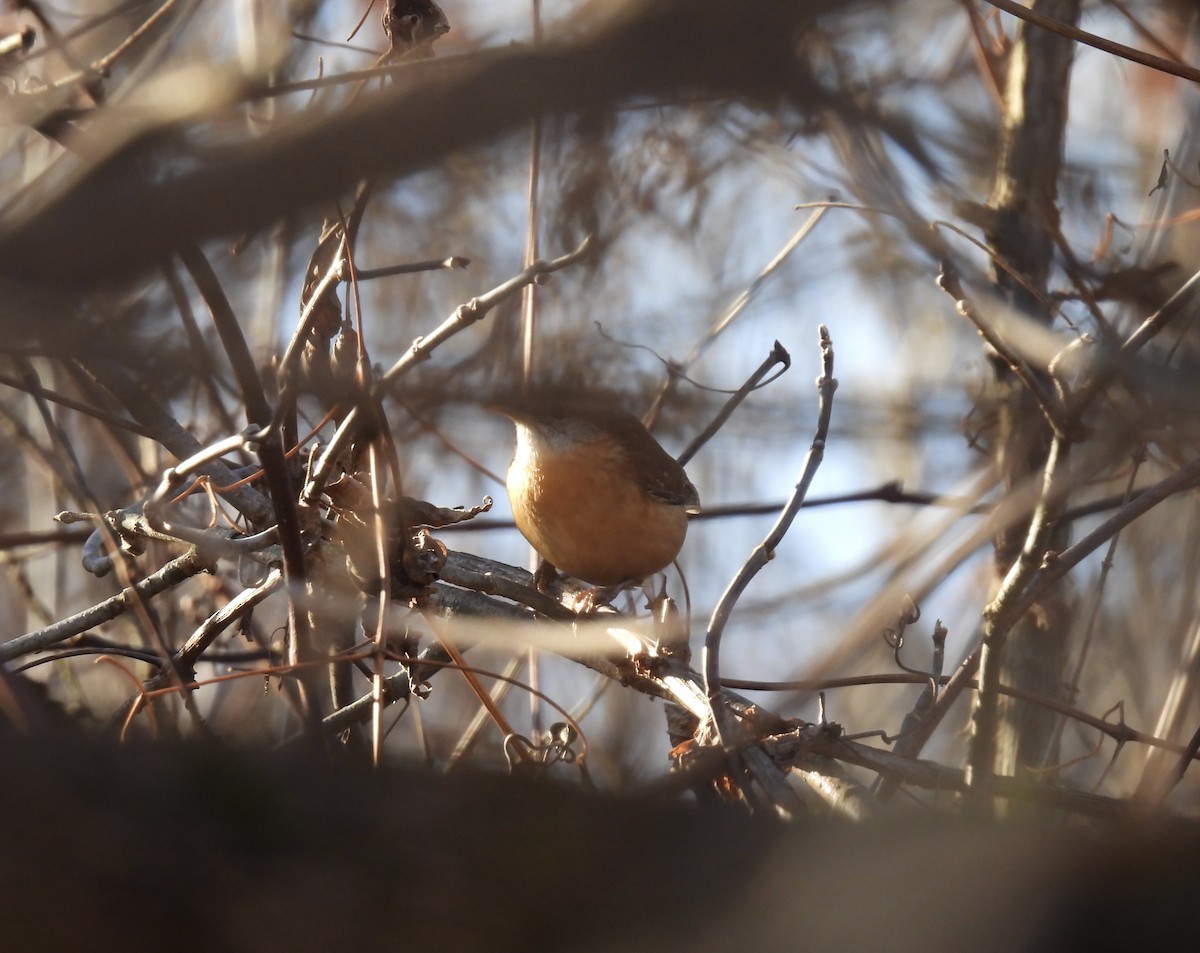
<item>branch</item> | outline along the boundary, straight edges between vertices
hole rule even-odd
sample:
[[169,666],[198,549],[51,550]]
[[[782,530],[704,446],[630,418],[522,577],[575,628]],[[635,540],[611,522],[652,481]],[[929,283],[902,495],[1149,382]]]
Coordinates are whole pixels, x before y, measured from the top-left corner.
[[719,412],[704,430],[694,438],[676,459],[680,466],[685,466],[720,428],[747,396],[755,390],[770,371],[778,365],[782,365],[783,369],[775,379],[791,366],[791,357],[779,342],[775,341],[772,350],[768,356],[743,384],[726,402]]
[[230,624],[272,594],[279,586],[282,580],[281,570],[273,567],[259,585],[244,589],[200,625],[184,645],[168,660],[155,660],[161,671],[144,682],[141,693],[128,700],[111,720],[122,723],[147,694],[182,684],[187,692],[194,680],[194,668],[201,655]]
[[704,646],[704,671],[706,694],[714,703],[721,692],[719,654],[722,635],[735,604],[754,577],[771,559],[802,505],[808,489],[823,458],[832,412],[832,399],[837,386],[833,373],[833,348],[827,327],[820,325],[819,334],[822,362],[822,375],[817,380],[819,398],[817,427],[800,478],[787,504],[765,539],[754,551],[724,592],[710,619]]
[[554,260],[535,262],[515,276],[481,296],[461,306],[430,334],[415,339],[410,347],[374,385],[369,396],[347,414],[317,462],[303,490],[302,501],[310,503],[321,495],[340,456],[350,443],[358,429],[363,406],[371,406],[406,373],[419,363],[428,359],[436,348],[466,328],[482,320],[497,306],[512,297],[527,285],[574,263],[584,256],[592,242],[588,237],[573,251]]
[[[1074,790],[1051,784],[1026,782],[1010,777],[992,775],[977,781],[972,779],[970,789],[990,798],[1000,797],[1016,801],[1026,801],[1064,809],[1078,815],[1113,819],[1130,818],[1135,812],[1129,802]],[[901,758],[891,753],[847,740],[830,740],[827,751],[830,757],[898,779],[905,784],[936,791],[966,791],[968,786],[965,772],[925,760]]]
[[1054,19],[1043,16],[1011,0],[984,0],[989,4],[1014,16],[1057,34],[1146,67],[1196,82],[1200,82],[1200,70],[1183,63],[1145,52],[1107,39]]
[[[152,437],[180,461],[186,460],[205,450],[193,435],[182,427],[166,409],[146,388],[144,384],[133,379],[126,367],[107,361],[90,361],[83,367],[101,386],[116,398]],[[275,522],[270,501],[251,485],[239,485],[239,478],[217,459],[196,469],[210,478],[216,486],[235,487],[221,494],[252,522],[263,525]]]
[[0,663],[28,653],[38,651],[79,634],[115,618],[134,606],[138,600],[154,596],[175,586],[191,576],[211,570],[211,563],[194,550],[169,562],[156,572],[129,588],[87,609],[59,621],[47,627],[13,639],[0,645]]
[[717,97],[732,96],[776,102],[785,97],[804,105],[848,111],[855,107],[825,94],[796,53],[797,37],[825,12],[841,6],[829,0],[784,5],[772,0],[741,0],[735,17],[721,0],[659,0],[622,6],[622,13],[576,40],[417,63],[397,72],[390,87],[315,116],[311,110],[238,142],[195,145],[197,133],[216,117],[208,114],[184,122],[175,117],[127,139],[129,124],[116,117],[107,131],[99,120],[90,129],[108,147],[104,156],[33,213],[8,222],[0,234],[0,277],[79,288],[136,274],[188,242],[254,229],[346,192],[364,177],[396,178],[426,168],[451,153],[493,139],[528,122],[532,116],[599,111],[636,97],[674,95],[683,91]]

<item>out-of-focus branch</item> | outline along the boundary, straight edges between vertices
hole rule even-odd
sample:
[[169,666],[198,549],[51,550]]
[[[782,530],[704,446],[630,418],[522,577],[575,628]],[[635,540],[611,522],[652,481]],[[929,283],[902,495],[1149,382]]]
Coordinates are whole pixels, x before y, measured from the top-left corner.
[[1146,67],[1196,82],[1200,82],[1200,70],[1185,63],[1145,52],[1080,29],[1074,25],[1052,17],[1047,17],[1012,0],[984,0],[990,5],[1044,29]]
[[416,339],[410,347],[381,377],[364,404],[355,407],[345,417],[314,467],[302,493],[302,502],[309,504],[322,493],[342,452],[347,448],[362,419],[364,407],[368,407],[416,365],[428,359],[437,347],[466,328],[483,319],[496,307],[533,282],[575,263],[585,255],[590,245],[588,237],[573,251],[556,259],[536,262],[495,288],[461,306],[429,334]]
[[[188,122],[170,121],[119,144],[39,208],[7,222],[0,234],[0,278],[79,287],[139,272],[185,243],[251,229],[348,190],[363,177],[396,177],[424,168],[453,151],[487,141],[527,122],[531,116],[603,109],[635,97],[690,92],[846,110],[846,100],[826,95],[797,54],[797,39],[822,13],[841,6],[827,1],[785,5],[769,0],[741,0],[735,17],[720,0],[662,0],[630,6],[603,26],[572,41],[415,64],[399,73],[389,88],[318,116],[308,112],[244,142],[198,145]],[[125,134],[126,122],[116,119],[107,138]],[[88,128],[100,140],[107,136],[99,119]]]
[[[85,369],[100,385],[118,400],[150,435],[179,460],[185,460],[204,450],[197,439],[180,425],[157,398],[124,367],[108,361],[93,360],[86,363]],[[251,486],[241,484],[237,476],[219,460],[213,460],[197,470],[209,477],[219,486],[234,486],[222,495],[253,522],[264,525],[275,522],[271,505],[264,495]]]
[[[1031,482],[1040,471],[1042,493],[1029,525],[1016,524],[997,534],[994,547],[997,574],[1005,578],[1001,590],[986,610],[968,774],[973,789],[994,772],[1014,773],[1020,768],[1040,769],[1053,761],[1053,719],[1010,702],[1002,705],[998,690],[1002,677],[1019,687],[1050,695],[1061,680],[1069,604],[1065,591],[1043,592],[1037,620],[1011,617],[1006,608],[1018,599],[1048,551],[1065,549],[1066,527],[1060,522],[1070,481],[1068,464],[1072,443],[1059,433],[1049,454],[1052,433],[1034,393],[1007,365],[997,364],[993,397],[996,416],[995,461],[1007,491]],[[988,203],[989,221],[985,232],[993,262],[1006,262],[1011,268],[993,265],[993,281],[1000,298],[1018,312],[1048,327],[1053,317],[1043,305],[1053,257],[1054,238],[1058,230],[1058,182],[1062,166],[1074,44],[1023,22],[1010,54],[999,150]],[[1080,18],[1080,0],[1034,0],[1032,5],[1039,14],[1072,25]],[[985,794],[975,802],[982,811],[992,804]]]

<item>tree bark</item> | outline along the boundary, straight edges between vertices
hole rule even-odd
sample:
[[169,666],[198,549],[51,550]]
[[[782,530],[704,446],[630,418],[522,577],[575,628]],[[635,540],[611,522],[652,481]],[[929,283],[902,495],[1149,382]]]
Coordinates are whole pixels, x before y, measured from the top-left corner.
[[[989,201],[988,244],[995,257],[1013,268],[1021,280],[993,264],[993,288],[1001,303],[1025,317],[1048,326],[1052,319],[1044,304],[1058,227],[1057,186],[1062,164],[1074,43],[1069,39],[1022,21],[1008,62],[1001,145]],[[973,776],[1040,768],[1055,761],[1055,715],[1028,703],[1000,698],[995,689],[1001,681],[1049,698],[1061,696],[1070,605],[1069,589],[1062,583],[1012,627],[987,620],[981,658],[981,689],[974,716],[971,764]],[[1052,432],[1032,396],[1003,361],[995,359],[993,398],[995,413],[994,460],[1007,492],[1036,481],[1046,466]],[[1025,521],[1000,532],[993,543],[997,579],[1003,579],[1021,556],[1030,527]],[[1033,0],[1030,9],[1069,25],[1077,24],[1081,4],[1076,0]],[[1058,551],[1066,545],[1066,531],[1060,527],[1051,532],[1048,549]],[[1060,456],[1058,467],[1069,462]],[[1041,376],[1045,368],[1032,369]]]

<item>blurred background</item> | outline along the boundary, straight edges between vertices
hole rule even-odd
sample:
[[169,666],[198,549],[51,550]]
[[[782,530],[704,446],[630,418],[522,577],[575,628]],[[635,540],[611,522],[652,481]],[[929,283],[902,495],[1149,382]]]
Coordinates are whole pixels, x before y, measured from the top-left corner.
[[[1061,38],[1070,72],[1044,79],[1041,100],[1069,104],[1062,140],[1051,129],[1044,147],[1057,203],[1056,228],[1029,301],[1006,288],[999,184],[1013,112],[1005,97],[1020,21],[976,0],[807,4],[785,37],[733,6],[727,42],[710,47],[711,4],[443,0],[449,31],[401,56],[364,2],[76,2],[4,4],[0,34],[35,33],[2,61],[0,247],[7,304],[0,415],[10,450],[2,456],[5,641],[42,629],[119,591],[120,574],[94,579],[79,565],[84,528],[53,523],[59,511],[102,512],[137,505],[177,459],[160,440],[112,423],[130,415],[88,369],[118,363],[203,447],[246,426],[237,379],[203,298],[173,252],[200,242],[266,383],[298,325],[306,276],[323,225],[351,211],[357,181],[374,183],[352,250],[358,272],[457,256],[470,264],[342,284],[341,304],[354,300],[371,362],[385,369],[466,302],[522,272],[534,233],[538,257],[558,258],[592,235],[591,252],[536,287],[531,356],[534,377],[612,390],[639,416],[670,383],[654,433],[672,454],[680,452],[780,342],[792,366],[749,397],[687,467],[704,503],[679,559],[665,586],[686,613],[695,653],[722,592],[772,525],[799,478],[817,421],[818,325],[830,329],[838,385],[823,463],[789,532],[732,612],[721,649],[726,679],[863,682],[827,691],[826,715],[852,733],[898,734],[923,685],[872,682],[901,671],[887,638],[910,597],[919,608],[899,656],[917,674],[931,671],[935,620],[946,626],[945,674],[978,648],[982,615],[1013,555],[988,517],[1004,499],[1036,499],[1048,430],[1036,413],[1014,433],[1005,364],[935,281],[949,261],[976,307],[1038,376],[1071,344],[1080,369],[1161,307],[1196,270],[1194,216],[1199,182],[1194,83]],[[1032,706],[1052,713],[1036,753],[1007,766],[1081,790],[1127,798],[1149,781],[1156,756],[1173,765],[1200,716],[1193,692],[1200,658],[1195,490],[1172,496],[1082,559],[1033,623],[1044,631]],[[479,406],[483,397],[521,381],[526,316],[517,295],[439,348],[383,400],[405,494],[447,508],[496,501],[481,521],[434,532],[448,548],[524,568],[530,548],[512,526],[501,478],[512,453],[511,424]],[[1057,552],[1102,524],[1127,498],[1195,459],[1195,307],[1183,311],[1125,375],[1089,407],[1070,464]],[[69,641],[11,658],[76,719],[108,727],[156,667],[118,650],[176,648],[216,611],[263,577],[264,568],[225,558],[213,575],[196,577],[151,600],[153,619],[125,613]],[[606,788],[661,776],[671,747],[660,704],[566,658],[539,652],[537,688],[580,719],[593,778]],[[289,739],[299,724],[278,686],[253,673],[280,659],[287,600],[277,592],[216,642],[195,671],[199,680],[249,673],[194,692],[209,729],[219,737]],[[1090,32],[1178,63],[1194,60],[1194,4],[1110,1],[1053,10]],[[386,713],[389,750],[448,765],[479,705],[460,677],[441,672],[427,698]],[[948,710],[920,755],[953,767],[966,764],[972,692]],[[528,57],[556,85],[489,87],[487,69],[504,57]],[[817,720],[815,690],[744,693],[784,717]],[[474,646],[471,664],[531,680],[524,652]],[[1120,745],[1069,711],[1126,724],[1176,746]],[[320,394],[300,394],[299,433],[333,434]],[[499,702],[518,733],[534,735],[529,694],[517,686]],[[126,570],[140,579],[184,549],[153,540]],[[475,763],[502,763],[501,731],[486,725],[469,751]],[[195,731],[178,702],[160,702],[153,731]],[[435,637],[419,615],[394,615],[395,629],[427,647]],[[1173,809],[1194,814],[1198,788],[1191,777],[1171,793]],[[1026,475],[1015,481],[1004,454],[1028,454]],[[199,493],[185,510],[201,525],[212,509]],[[395,16],[429,16],[429,4],[399,4]],[[1041,222],[1035,195],[1023,215]]]

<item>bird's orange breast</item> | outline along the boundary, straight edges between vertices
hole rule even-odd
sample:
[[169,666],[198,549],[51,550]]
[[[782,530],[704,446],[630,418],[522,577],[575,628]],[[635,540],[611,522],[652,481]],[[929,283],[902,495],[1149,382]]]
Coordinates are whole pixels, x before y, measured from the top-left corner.
[[535,453],[518,451],[508,475],[508,491],[517,527],[539,553],[565,573],[598,585],[613,585],[631,580],[639,581],[669,565],[681,549],[688,528],[684,508],[652,499],[619,449],[601,440],[579,442],[569,449]]

